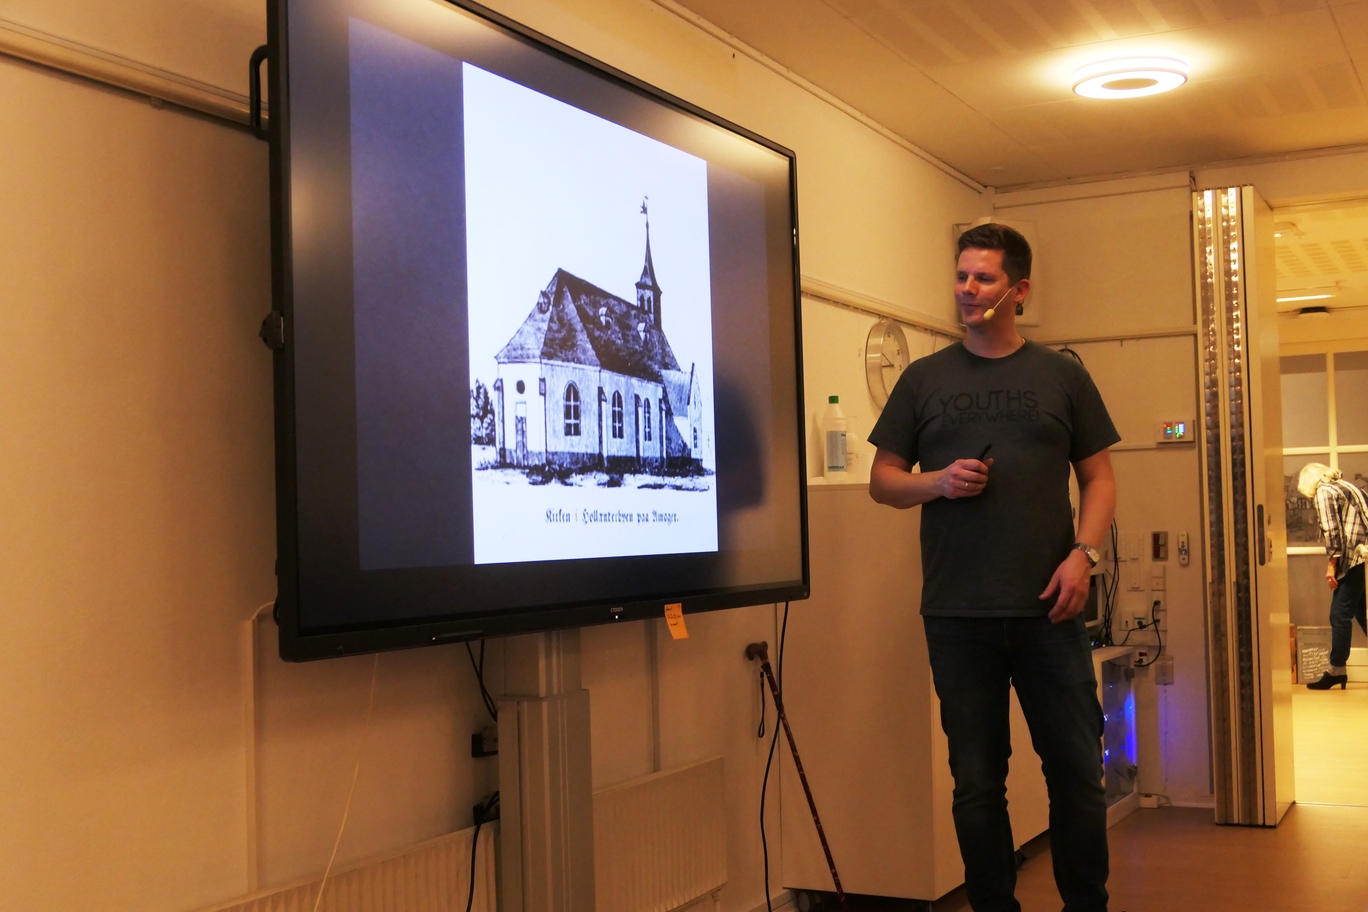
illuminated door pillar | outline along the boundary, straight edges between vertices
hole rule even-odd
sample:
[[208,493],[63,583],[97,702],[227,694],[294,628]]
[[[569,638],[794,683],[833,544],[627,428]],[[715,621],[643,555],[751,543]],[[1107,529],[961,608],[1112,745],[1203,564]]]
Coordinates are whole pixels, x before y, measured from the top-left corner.
[[1201,447],[1213,775],[1216,823],[1275,827],[1293,800],[1291,691],[1285,512],[1272,212],[1251,185],[1195,192],[1193,196],[1194,251],[1202,410]]

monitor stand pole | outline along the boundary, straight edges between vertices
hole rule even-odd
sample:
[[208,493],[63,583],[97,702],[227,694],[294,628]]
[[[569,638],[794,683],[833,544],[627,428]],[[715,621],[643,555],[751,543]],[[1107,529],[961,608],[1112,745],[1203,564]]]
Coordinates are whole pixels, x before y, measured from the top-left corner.
[[579,630],[564,630],[503,639],[503,695],[499,701],[499,784],[501,811],[501,912],[594,912],[595,901],[589,692],[581,687]]

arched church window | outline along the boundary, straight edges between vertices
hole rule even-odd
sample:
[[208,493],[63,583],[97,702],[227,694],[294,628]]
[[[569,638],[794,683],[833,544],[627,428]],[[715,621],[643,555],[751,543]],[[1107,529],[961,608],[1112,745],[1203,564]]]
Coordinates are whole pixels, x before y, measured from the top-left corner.
[[652,419],[651,415],[652,409],[649,399],[645,403],[645,407],[642,411],[643,423],[644,441],[652,441]]
[[612,438],[621,439],[624,437],[624,410],[623,399],[621,393],[615,391],[612,398],[611,427]]
[[581,401],[580,394],[575,384],[571,383],[566,386],[564,398],[564,435],[569,436],[581,436]]

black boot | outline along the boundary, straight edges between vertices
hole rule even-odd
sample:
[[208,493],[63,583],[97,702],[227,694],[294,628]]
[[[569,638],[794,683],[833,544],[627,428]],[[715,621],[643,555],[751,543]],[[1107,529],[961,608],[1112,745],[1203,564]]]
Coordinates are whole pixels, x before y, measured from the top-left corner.
[[1347,674],[1331,674],[1327,670],[1319,680],[1308,683],[1306,687],[1312,690],[1328,690],[1332,688],[1337,684],[1344,690],[1347,686]]

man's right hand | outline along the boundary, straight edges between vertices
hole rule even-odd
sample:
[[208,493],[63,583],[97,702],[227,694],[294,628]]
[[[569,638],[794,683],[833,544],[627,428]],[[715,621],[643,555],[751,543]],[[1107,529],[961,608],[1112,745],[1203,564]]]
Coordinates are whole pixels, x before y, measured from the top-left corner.
[[1337,590],[1338,586],[1338,581],[1335,575],[1336,565],[1336,560],[1332,557],[1328,561],[1326,572],[1326,579],[1329,590],[1333,592]]
[[985,462],[974,459],[960,459],[939,471],[936,483],[936,489],[940,496],[949,499],[956,499],[976,496],[984,490],[988,481],[988,471],[995,461],[991,457]]

